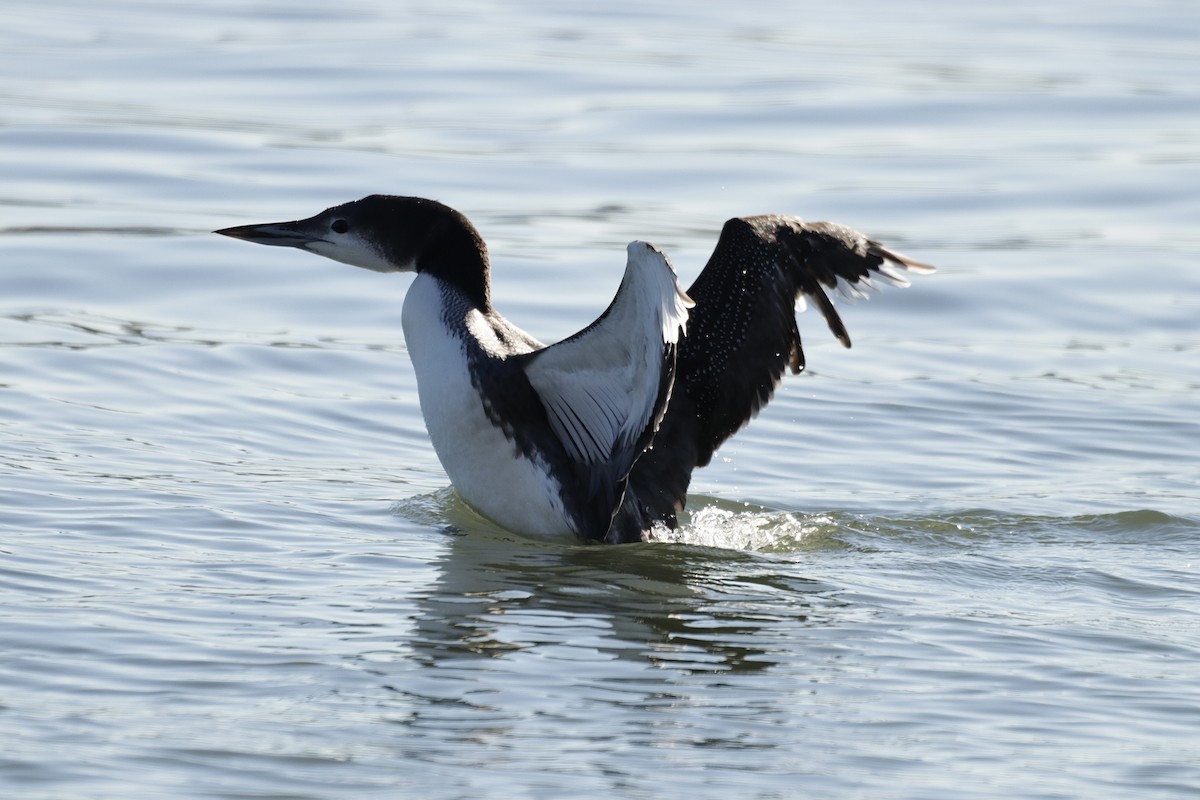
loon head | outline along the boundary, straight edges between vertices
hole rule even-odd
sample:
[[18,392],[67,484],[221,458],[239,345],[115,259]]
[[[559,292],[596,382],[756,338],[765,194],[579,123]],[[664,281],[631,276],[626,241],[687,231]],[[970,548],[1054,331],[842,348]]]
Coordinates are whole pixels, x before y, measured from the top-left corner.
[[286,222],[246,225],[220,229],[215,233],[259,244],[294,247],[344,263],[379,272],[420,272],[437,265],[444,257],[465,251],[486,258],[486,250],[480,235],[462,214],[436,201],[413,197],[372,195],[362,199],[331,207],[309,218]]
[[459,287],[483,309],[490,305],[488,256],[482,237],[463,214],[439,202],[422,198],[385,195],[371,195],[362,199],[331,207],[309,218],[286,222],[246,225],[220,229],[215,233],[259,244],[294,247],[344,263],[379,272],[427,272]]

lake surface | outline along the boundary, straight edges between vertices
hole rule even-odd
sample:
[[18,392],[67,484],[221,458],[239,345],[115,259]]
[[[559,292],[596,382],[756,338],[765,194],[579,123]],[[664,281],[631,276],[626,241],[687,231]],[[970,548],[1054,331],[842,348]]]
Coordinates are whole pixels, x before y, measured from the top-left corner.
[[[85,3],[7,3],[0,50],[0,795],[27,798],[1191,798],[1200,793],[1200,188],[1200,16],[1192,2],[920,3],[581,3]],[[940,271],[841,310],[856,345],[844,351],[811,310],[800,317],[810,369],[785,381],[771,407],[696,474],[684,527],[667,541],[614,549],[498,531],[458,502],[427,441],[398,319],[408,280],[210,235],[218,227],[301,217],[374,191],[435,197],[465,212],[489,239],[499,308],[544,341],[568,336],[602,311],[619,282],[628,240],[655,241],[691,282],[727,217],[772,211],[848,223]]]

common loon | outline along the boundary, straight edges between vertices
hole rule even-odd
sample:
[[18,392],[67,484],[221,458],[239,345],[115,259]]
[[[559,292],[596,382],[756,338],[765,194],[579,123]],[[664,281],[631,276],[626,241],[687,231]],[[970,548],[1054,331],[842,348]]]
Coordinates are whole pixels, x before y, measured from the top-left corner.
[[834,335],[848,348],[851,339],[825,290],[861,296],[874,276],[894,285],[908,286],[904,272],[927,273],[935,268],[889,250],[846,226],[777,215],[752,216],[727,220],[706,267],[685,294],[667,257],[650,243],[631,242],[624,277],[610,306],[592,325],[549,347],[508,322],[491,304],[487,249],[479,233],[463,214],[437,201],[375,194],[297,221],[229,227],[215,233],[265,245],[289,246],[378,272],[416,272],[403,304],[402,327],[417,379],[420,405],[433,446],[457,493],[471,507],[507,529],[617,543],[640,541],[656,523],[675,529],[693,470],[709,463],[715,450],[768,403],[786,367],[798,374],[805,364],[795,313],[806,297],[815,303]]

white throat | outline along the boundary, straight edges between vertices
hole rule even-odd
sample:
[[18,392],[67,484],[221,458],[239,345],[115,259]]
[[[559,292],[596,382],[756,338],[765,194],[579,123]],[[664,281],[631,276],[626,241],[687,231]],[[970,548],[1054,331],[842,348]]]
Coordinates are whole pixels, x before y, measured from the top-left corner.
[[463,304],[466,317],[458,321],[463,330],[452,330],[446,319],[447,310],[454,302],[457,291],[425,273],[419,273],[408,291],[403,305],[402,322],[406,343],[417,379],[420,405],[431,442],[445,471],[460,494],[479,512],[507,529],[540,535],[559,536],[575,533],[566,520],[559,487],[543,463],[523,457],[488,417],[478,390],[471,378],[464,336],[487,327],[479,311]]

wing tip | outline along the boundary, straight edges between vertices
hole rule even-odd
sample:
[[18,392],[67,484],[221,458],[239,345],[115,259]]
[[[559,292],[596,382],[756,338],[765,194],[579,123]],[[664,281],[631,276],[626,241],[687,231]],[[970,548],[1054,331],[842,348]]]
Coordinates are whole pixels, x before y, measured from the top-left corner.
[[876,242],[871,242],[872,249],[890,264],[916,274],[930,274],[936,272],[937,268],[933,265],[910,257],[899,252],[883,246]]
[[649,242],[635,240],[627,245],[628,259],[625,278],[622,284],[622,290],[636,269],[639,275],[649,278],[651,282],[643,284],[649,292],[658,298],[659,306],[658,311],[662,324],[663,344],[676,344],[681,334],[686,335],[689,310],[695,307],[695,302],[679,283],[676,270],[665,252]]

